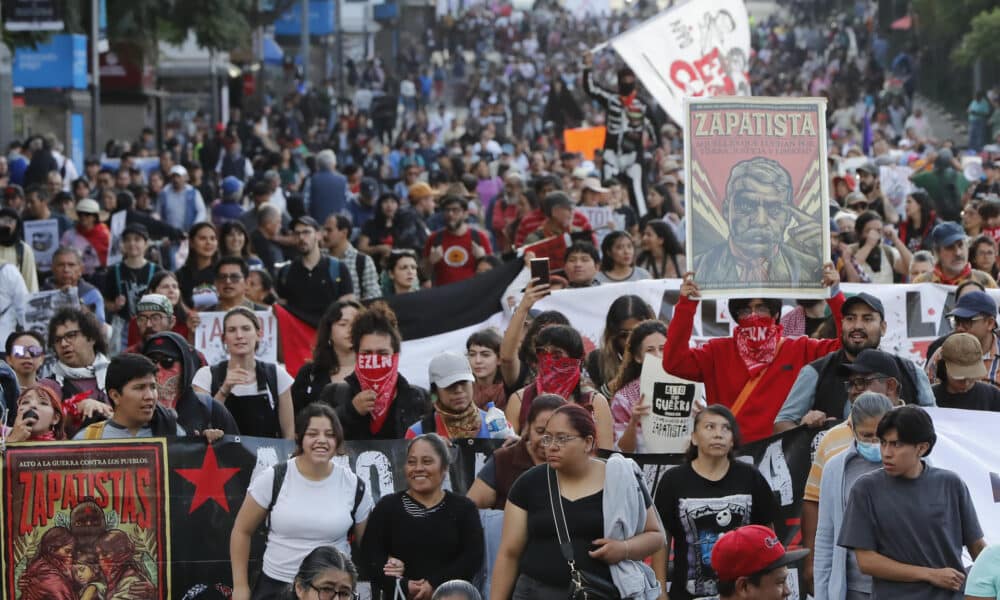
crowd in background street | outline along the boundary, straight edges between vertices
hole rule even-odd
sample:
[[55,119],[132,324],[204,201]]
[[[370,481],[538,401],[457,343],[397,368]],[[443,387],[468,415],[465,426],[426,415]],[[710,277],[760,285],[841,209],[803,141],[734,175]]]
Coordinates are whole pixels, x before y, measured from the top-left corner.
[[[642,153],[646,209],[641,218],[622,179],[602,179],[601,157],[564,150],[566,129],[603,124],[607,115],[582,89],[582,55],[639,22],[638,16],[579,17],[548,3],[523,13],[505,5],[477,5],[459,18],[446,17],[402,46],[399,68],[391,73],[377,57],[345,64],[344,87],[296,85],[257,114],[232,108],[229,123],[213,123],[204,115],[107,143],[103,152],[75,165],[58,137],[46,135],[10,142],[0,160],[0,333],[7,361],[0,364],[6,442],[232,434],[294,439],[297,455],[253,480],[232,532],[233,598],[278,598],[292,587],[298,598],[351,598],[360,572],[375,592],[415,599],[478,597],[450,579],[474,582],[494,599],[565,597],[571,575],[562,554],[548,485],[557,485],[578,568],[592,581],[628,598],[683,598],[782,598],[793,552],[740,562],[736,528],[775,525],[775,497],[760,473],[732,457],[738,445],[795,427],[839,421],[819,446],[803,509],[804,581],[817,599],[1000,597],[1000,556],[986,543],[964,482],[924,460],[936,444],[933,424],[920,405],[1000,412],[998,310],[992,295],[1000,267],[1000,84],[970,99],[968,140],[941,138],[914,96],[920,67],[916,49],[893,51],[875,29],[875,4],[859,2],[855,11],[810,26],[797,12],[752,23],[753,51],[746,69],[754,96],[824,96],[828,101],[831,257],[822,275],[833,296],[826,302],[799,300],[784,316],[776,299],[731,300],[727,310],[739,324],[733,336],[691,347],[699,274],[686,273],[683,138],[681,128],[657,108]],[[399,375],[402,335],[385,299],[454,284],[524,257],[515,252],[526,244],[566,233],[574,238],[549,282],[529,280],[507,331],[483,330],[430,362],[428,391]],[[696,413],[687,460],[650,491],[625,460],[590,461],[596,450],[642,452],[642,419],[651,410],[639,392],[639,370],[646,354],[659,356],[667,373],[705,383],[707,406]],[[837,284],[937,283],[958,286],[949,335],[933,343],[922,366],[877,349],[886,331],[885,308],[873,295],[840,295]],[[585,353],[582,336],[562,313],[531,311],[551,291],[651,278],[684,279],[673,320],[665,324],[639,296],[623,295],[612,304],[600,348]],[[407,439],[406,490],[374,501],[355,474],[330,462],[346,440]],[[276,305],[318,331],[311,360],[296,373],[254,355],[263,334],[260,313]],[[511,437],[483,469],[466,498],[445,490],[449,439]],[[229,358],[209,365],[192,344],[205,311],[224,312],[221,337]],[[25,330],[32,294],[71,289],[80,303],[57,310],[43,331]],[[26,222],[56,219],[59,244],[48,268],[39,268]],[[247,572],[251,537],[267,516],[271,522],[262,573]],[[596,231],[578,207],[608,206],[620,219],[613,231]],[[604,51],[593,62],[600,85],[615,90],[616,56]],[[481,525],[477,508],[504,511],[503,523]],[[745,554],[771,539],[743,529]],[[485,556],[493,557],[491,584],[477,578]],[[962,566],[962,547],[979,561],[969,577]],[[111,231],[123,211],[125,228]]]

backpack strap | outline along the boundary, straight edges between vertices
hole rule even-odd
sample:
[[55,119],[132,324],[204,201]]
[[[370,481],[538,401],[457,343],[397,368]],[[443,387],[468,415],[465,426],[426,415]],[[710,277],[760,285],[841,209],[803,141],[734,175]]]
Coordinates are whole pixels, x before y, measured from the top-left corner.
[[21,242],[15,245],[16,249],[16,253],[17,265],[19,271],[23,270],[23,262],[25,251],[25,246],[26,242],[20,241]]
[[362,286],[362,282],[365,271],[366,263],[365,259],[367,255],[358,252],[355,259],[355,265],[358,281],[359,290],[354,290],[358,298],[361,298],[362,294],[360,290]]
[[340,278],[340,261],[336,258],[332,256],[325,257],[328,261],[327,267],[331,285],[335,285],[339,284]]
[[366,489],[366,485],[364,481],[360,476],[356,474],[356,491],[353,506],[351,512],[352,530],[353,528],[353,524],[356,518],[357,511],[364,497]]
[[211,388],[210,388],[212,399],[217,394],[223,383],[228,369],[228,364],[225,360],[210,367],[211,379]]
[[115,288],[119,295],[123,295],[121,273],[121,262],[114,264],[114,272]]
[[274,399],[276,413],[279,397],[277,378],[277,369],[275,364],[261,361],[256,361],[256,365],[258,384],[258,391],[268,390]]
[[271,514],[275,505],[287,473],[288,467],[288,462],[282,462],[274,465],[274,476],[272,484],[272,492],[270,501],[266,508],[267,514],[265,522],[265,531],[270,531],[270,522]]
[[83,440],[98,440],[103,439],[103,435],[107,422],[106,420],[101,422],[92,424],[85,428]]

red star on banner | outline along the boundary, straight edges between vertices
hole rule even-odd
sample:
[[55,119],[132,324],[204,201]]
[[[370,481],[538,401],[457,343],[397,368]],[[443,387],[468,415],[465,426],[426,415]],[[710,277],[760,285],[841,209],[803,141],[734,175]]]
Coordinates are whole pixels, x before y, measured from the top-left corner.
[[226,483],[241,469],[237,468],[219,468],[213,446],[208,444],[202,466],[197,469],[175,469],[178,475],[195,485],[195,491],[189,514],[193,513],[196,509],[210,499],[216,501],[228,514],[230,510],[224,488]]

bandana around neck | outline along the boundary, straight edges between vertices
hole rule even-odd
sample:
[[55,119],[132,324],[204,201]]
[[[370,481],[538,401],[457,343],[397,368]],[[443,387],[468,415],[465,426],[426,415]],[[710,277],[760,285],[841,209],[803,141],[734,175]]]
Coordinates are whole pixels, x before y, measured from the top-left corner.
[[557,395],[568,400],[576,388],[581,376],[581,360],[568,357],[558,357],[550,353],[538,353],[538,372],[535,383],[537,394],[543,394],[548,393]]
[[783,329],[780,324],[776,324],[772,318],[759,315],[752,315],[739,321],[739,324],[734,333],[737,350],[747,369],[752,377],[757,375],[771,364],[776,356]]
[[434,403],[434,409],[440,417],[447,430],[449,439],[476,438],[482,426],[481,413],[475,402],[470,401],[468,405],[463,411],[457,412],[452,411],[446,407],[439,400]]
[[972,270],[971,263],[967,263],[962,271],[954,277],[949,277],[941,270],[939,266],[935,266],[934,273],[941,284],[950,285],[956,285],[961,281],[971,275]]
[[395,396],[398,378],[399,354],[395,353],[390,356],[371,354],[358,354],[356,359],[355,374],[360,382],[362,391],[373,390],[376,394],[375,405],[371,413],[370,432],[375,434],[382,429]]

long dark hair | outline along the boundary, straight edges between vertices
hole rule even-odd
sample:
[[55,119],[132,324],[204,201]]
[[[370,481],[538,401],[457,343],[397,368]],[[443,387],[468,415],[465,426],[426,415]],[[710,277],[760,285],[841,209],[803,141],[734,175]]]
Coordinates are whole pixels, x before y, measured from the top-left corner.
[[624,238],[628,239],[631,244],[632,238],[627,232],[618,230],[610,233],[605,237],[601,244],[601,252],[602,254],[600,267],[601,271],[608,272],[615,268],[615,262],[612,256],[612,251],[615,244],[619,239]]
[[[172,278],[178,285],[178,289],[180,285],[179,279],[175,273],[167,270],[161,270],[156,272],[150,280],[148,288],[150,293],[154,293],[157,287],[167,278]],[[183,298],[183,294],[179,294],[179,298],[177,303],[174,307],[174,316],[179,322],[186,323],[186,319],[190,309],[184,303]]]
[[250,246],[250,237],[243,223],[239,221],[227,221],[220,227],[218,232],[219,240],[220,254],[225,255],[226,245],[225,239],[227,235],[235,230],[241,232],[244,237],[244,243],[239,255],[242,259],[247,260],[251,257]]
[[[718,415],[726,419],[732,432],[733,438],[733,445],[727,456],[730,461],[734,460],[736,448],[740,446],[741,442],[741,436],[737,420],[731,411],[725,406],[718,404],[713,404],[704,408],[694,419],[692,427],[692,435],[703,417],[708,414]],[[698,448],[694,444],[690,443],[685,453],[684,458],[685,462],[690,463],[698,457]]]
[[519,361],[531,370],[535,368],[537,361],[535,349],[535,339],[540,331],[551,325],[569,325],[568,319],[559,311],[550,310],[541,312],[535,316],[526,331],[518,352]]
[[339,300],[330,306],[322,316],[317,326],[317,335],[315,345],[313,349],[313,373],[339,372],[340,367],[336,353],[332,346],[331,329],[333,325],[341,319],[345,308],[352,307],[360,312],[365,308],[358,302],[354,300]]
[[[920,226],[921,230],[926,229],[931,222],[933,209],[930,197],[925,191],[917,189],[909,194],[920,207],[921,222]],[[914,231],[914,235],[920,235],[920,231]]]
[[621,362],[621,351],[615,344],[622,323],[632,319],[642,321],[654,319],[655,314],[650,306],[641,297],[634,295],[627,295],[617,298],[611,305],[607,313],[601,345],[598,356],[598,365],[603,382],[609,382],[616,377]]
[[302,441],[311,419],[315,417],[329,419],[337,443],[336,454],[343,454],[345,450],[345,434],[341,423],[335,411],[330,405],[320,402],[314,402],[302,408],[296,415],[294,424],[295,432],[295,457],[303,453]]
[[[216,233],[217,239],[217,248],[211,260],[213,267],[218,260],[220,255],[219,250],[219,236],[218,231],[212,223],[204,222],[195,224],[191,227],[188,233],[188,239],[192,242],[199,232],[203,229],[207,228]],[[192,248],[189,252],[186,260],[183,266],[193,270],[197,268],[196,255]]]
[[613,379],[609,381],[607,385],[609,393],[614,394],[623,387],[640,376],[642,368],[642,362],[638,361],[642,343],[645,338],[655,333],[659,333],[666,336],[668,330],[663,322],[656,320],[646,320],[637,325],[630,333],[618,372]]
[[[376,201],[373,213],[373,219],[376,227],[376,231],[383,230],[387,227],[386,222],[386,218],[382,210],[382,206],[385,201],[390,200],[395,201],[398,206],[396,216],[394,216],[394,224],[398,219],[398,215],[402,204],[398,195],[392,192],[386,192],[379,196]],[[378,240],[371,240],[377,243]]]
[[[644,228],[651,228],[656,236],[662,240],[661,245],[665,256],[676,256],[684,254],[684,248],[680,243],[673,232],[672,228],[665,222],[661,220],[651,220],[646,223]],[[639,261],[650,260],[654,260],[651,253],[647,251],[643,251],[639,256]]]
[[[855,224],[855,233],[858,239],[858,245],[859,249],[866,243],[863,234],[865,227],[870,223],[877,220],[884,222],[883,217],[878,213],[872,210],[867,210],[857,217]],[[882,268],[883,251],[881,242],[867,257],[866,262],[874,272],[880,272]]]

